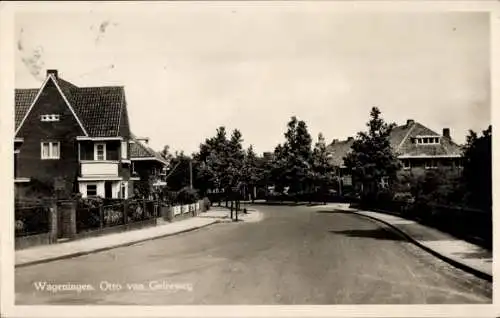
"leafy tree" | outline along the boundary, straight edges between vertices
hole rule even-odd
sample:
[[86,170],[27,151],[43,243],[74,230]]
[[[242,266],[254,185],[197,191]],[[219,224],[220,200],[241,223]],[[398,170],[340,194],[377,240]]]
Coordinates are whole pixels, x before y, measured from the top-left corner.
[[163,149],[160,153],[161,156],[168,162],[170,162],[173,158],[174,157],[173,154],[170,153],[170,147],[169,145],[165,145]]
[[290,187],[290,193],[303,193],[306,189],[304,185],[310,181],[310,173],[312,153],[311,149],[312,139],[307,129],[307,124],[303,121],[298,121],[296,117],[293,116],[287,126],[288,128],[285,134],[286,140],[282,148],[278,149],[280,152],[278,158],[280,163],[284,165],[283,169],[284,185]]
[[331,184],[334,177],[334,168],[329,159],[329,154],[327,150],[325,140],[321,132],[318,136],[318,140],[314,148],[312,155],[312,178],[314,186],[318,189],[320,194],[325,198],[328,188]]
[[466,199],[470,205],[487,210],[491,210],[492,204],[492,126],[490,125],[487,129],[483,131],[483,135],[480,138],[474,131],[470,131],[467,137],[467,142],[464,148],[464,163],[463,178],[466,194]]
[[262,170],[260,166],[260,163],[253,149],[253,145],[250,145],[245,154],[245,157],[243,162],[242,173],[243,177],[242,179],[245,185],[247,193],[251,196],[253,202],[254,198],[253,191],[252,191],[257,185],[262,177]]
[[354,179],[361,184],[363,191],[363,198],[374,197],[379,191],[382,178],[388,178],[390,184],[396,179],[397,172],[400,168],[400,163],[396,155],[392,150],[389,139],[390,134],[395,125],[386,123],[381,117],[381,112],[377,107],[373,107],[370,113],[370,119],[367,124],[368,132],[359,132],[352,146],[352,150],[344,159],[345,166],[350,170]]

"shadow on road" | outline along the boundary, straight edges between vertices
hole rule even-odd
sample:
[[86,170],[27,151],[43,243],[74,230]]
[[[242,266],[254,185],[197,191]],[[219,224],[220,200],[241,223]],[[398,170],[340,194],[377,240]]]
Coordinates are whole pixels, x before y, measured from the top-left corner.
[[331,210],[320,210],[316,211],[316,213],[321,214],[353,214],[352,212],[339,210],[333,209]]
[[403,241],[405,239],[400,236],[390,231],[386,230],[382,228],[377,229],[361,230],[353,230],[333,231],[329,231],[330,233],[338,235],[343,235],[351,237],[366,238],[371,238],[375,239],[384,240]]

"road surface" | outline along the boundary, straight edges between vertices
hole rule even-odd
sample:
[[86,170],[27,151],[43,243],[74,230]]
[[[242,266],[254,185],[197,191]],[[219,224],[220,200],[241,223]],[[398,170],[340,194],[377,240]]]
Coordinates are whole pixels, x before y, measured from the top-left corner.
[[15,271],[16,304],[77,305],[96,305],[247,304],[423,304],[492,303],[492,284],[459,270],[426,253],[379,224],[358,216],[320,208],[275,206],[257,206],[266,217],[258,223],[218,224],[192,232],[80,257],[20,268]]

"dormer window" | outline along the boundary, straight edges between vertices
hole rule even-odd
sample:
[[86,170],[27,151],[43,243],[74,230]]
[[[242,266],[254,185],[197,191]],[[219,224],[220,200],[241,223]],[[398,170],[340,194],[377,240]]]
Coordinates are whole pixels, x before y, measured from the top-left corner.
[[420,145],[426,145],[439,144],[440,142],[440,137],[432,136],[418,136],[414,138],[414,140],[415,144]]
[[42,122],[55,122],[60,120],[60,115],[56,114],[44,114],[46,115],[41,115],[40,118]]

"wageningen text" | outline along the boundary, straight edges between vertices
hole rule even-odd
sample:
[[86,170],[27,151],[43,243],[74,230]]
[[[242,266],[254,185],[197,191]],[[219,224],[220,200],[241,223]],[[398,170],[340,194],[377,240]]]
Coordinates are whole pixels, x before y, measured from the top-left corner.
[[37,291],[53,293],[66,292],[73,292],[80,293],[85,292],[100,291],[109,292],[132,291],[132,292],[139,291],[193,291],[193,285],[186,283],[182,284],[176,283],[171,283],[167,281],[150,281],[146,283],[122,283],[103,281],[96,285],[92,284],[72,283],[52,283],[44,281],[33,282],[34,287]]

